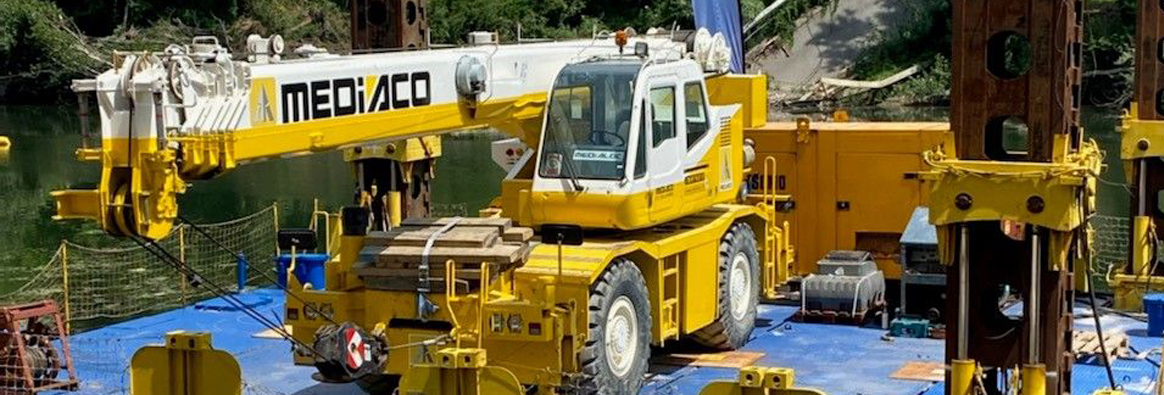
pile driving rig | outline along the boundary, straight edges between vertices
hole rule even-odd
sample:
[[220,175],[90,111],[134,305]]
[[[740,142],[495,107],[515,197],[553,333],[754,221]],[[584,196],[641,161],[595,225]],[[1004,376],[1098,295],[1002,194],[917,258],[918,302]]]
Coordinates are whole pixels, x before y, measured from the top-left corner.
[[[238,61],[211,39],[199,38],[190,46],[172,46],[163,53],[120,53],[112,70],[75,84],[76,91],[96,93],[101,121],[101,147],[79,149],[79,158],[102,163],[102,179],[95,190],[54,191],[59,217],[97,220],[111,234],[150,239],[165,237],[178,215],[178,197],[190,181],[210,178],[249,162],[348,148],[362,192],[374,195],[372,181],[409,175],[405,164],[434,157],[434,138],[452,131],[491,127],[519,138],[527,147],[503,182],[498,215],[538,232],[514,266],[475,261],[447,262],[443,274],[424,263],[402,279],[412,288],[362,274],[373,264],[366,241],[388,234],[369,231],[367,207],[345,208],[338,252],[326,266],[325,289],[307,289],[292,275],[287,290],[286,320],[297,342],[295,363],[320,366],[325,380],[398,383],[403,393],[446,394],[592,393],[635,394],[642,384],[651,346],[688,336],[720,350],[738,348],[749,338],[761,293],[770,297],[786,279],[793,256],[787,223],[776,224],[775,206],[788,199],[765,182],[759,194],[748,192],[743,181],[754,155],[741,130],[766,123],[768,86],[762,76],[731,75],[709,66],[725,58],[705,33],[691,46],[659,34],[633,38],[621,33],[590,40],[501,46],[487,35],[474,34],[479,45],[461,48],[344,56],[316,53],[300,60],[280,60],[281,40],[252,37],[248,62]],[[429,244],[464,219],[434,220]],[[399,224],[398,196],[381,215]],[[472,282],[458,276],[457,268],[469,265],[477,277]],[[776,161],[763,163],[770,173]]]
[[[951,368],[947,374],[947,394],[959,395],[983,393],[1062,394],[1071,392],[1073,308],[1074,289],[1086,289],[1084,272],[1090,261],[1090,233],[1086,222],[1095,211],[1096,182],[1102,165],[1102,155],[1094,141],[1086,139],[1079,123],[1083,3],[997,0],[954,0],[951,128],[955,138],[944,147],[926,155],[933,170],[922,176],[932,182],[930,220],[937,227],[941,263],[951,266],[947,273],[947,328],[946,359]],[[1000,309],[998,301],[1005,289],[1014,289],[1024,308],[1019,316]]]
[[1124,173],[1131,189],[1130,208],[1131,231],[1128,240],[1127,266],[1116,270],[1110,281],[1115,295],[1115,308],[1124,310],[1141,311],[1144,294],[1164,289],[1164,268],[1159,265],[1158,245],[1161,235],[1158,225],[1164,217],[1164,163],[1159,159],[1164,158],[1164,109],[1164,62],[1160,56],[1159,42],[1164,35],[1159,31],[1164,22],[1164,9],[1159,4],[1148,1],[1139,1],[1137,13],[1135,80],[1133,102],[1120,127],[1121,137],[1120,157],[1124,163]]

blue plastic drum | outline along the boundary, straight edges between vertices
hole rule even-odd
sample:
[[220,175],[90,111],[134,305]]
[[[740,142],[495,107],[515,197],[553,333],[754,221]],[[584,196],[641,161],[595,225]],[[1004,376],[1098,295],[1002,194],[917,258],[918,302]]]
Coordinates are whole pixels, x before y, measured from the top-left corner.
[[[329,254],[307,253],[295,255],[295,267],[293,273],[298,281],[304,285],[311,284],[311,288],[317,290],[321,290],[325,289],[325,265],[330,259]],[[281,288],[287,288],[287,268],[291,265],[292,257],[290,254],[284,254],[276,257],[277,282]]]
[[1158,293],[1148,294],[1143,297],[1143,308],[1148,317],[1148,329],[1147,331],[1149,336],[1160,337],[1164,332],[1164,294]]

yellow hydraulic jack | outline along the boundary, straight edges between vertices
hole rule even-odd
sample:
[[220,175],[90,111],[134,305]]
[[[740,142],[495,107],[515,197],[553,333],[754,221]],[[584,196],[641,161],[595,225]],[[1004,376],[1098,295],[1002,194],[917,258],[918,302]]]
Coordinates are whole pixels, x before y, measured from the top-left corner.
[[[955,360],[951,362],[950,383],[950,395],[971,395],[981,393],[981,389],[977,387],[982,385],[981,372],[977,363],[971,360]],[[1021,368],[1020,377],[1020,395],[1046,395],[1046,370],[1043,364],[1027,364]],[[1095,395],[1102,394],[1098,391]],[[1106,395],[1117,395],[1117,393]]]
[[782,368],[753,367],[740,368],[740,374],[737,381],[713,381],[703,388],[699,395],[824,395],[825,393],[819,390],[810,388],[798,388],[794,386],[795,373],[792,369]]
[[131,395],[241,395],[243,387],[240,367],[235,358],[225,351],[216,350],[212,347],[211,334],[198,332],[184,332],[180,331],[166,334],[166,345],[147,346],[138,350],[131,359],[130,372],[131,379],[130,390]]

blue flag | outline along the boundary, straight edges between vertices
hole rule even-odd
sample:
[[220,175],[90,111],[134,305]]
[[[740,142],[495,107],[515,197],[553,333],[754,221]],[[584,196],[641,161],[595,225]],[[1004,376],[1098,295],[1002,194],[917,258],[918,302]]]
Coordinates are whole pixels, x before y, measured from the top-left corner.
[[736,73],[744,73],[742,25],[742,19],[740,5],[738,0],[691,0],[694,13],[696,28],[706,28],[711,34],[722,33],[727,44],[732,49],[731,70]]

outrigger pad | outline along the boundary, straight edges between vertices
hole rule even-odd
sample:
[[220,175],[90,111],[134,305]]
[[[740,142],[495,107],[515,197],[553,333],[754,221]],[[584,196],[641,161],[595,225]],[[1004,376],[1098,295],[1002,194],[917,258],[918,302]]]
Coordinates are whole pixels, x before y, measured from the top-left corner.
[[313,347],[316,352],[315,365],[323,379],[330,382],[349,382],[369,375],[381,373],[388,356],[388,346],[386,340],[371,334],[350,321],[337,325],[325,325],[316,330]]

